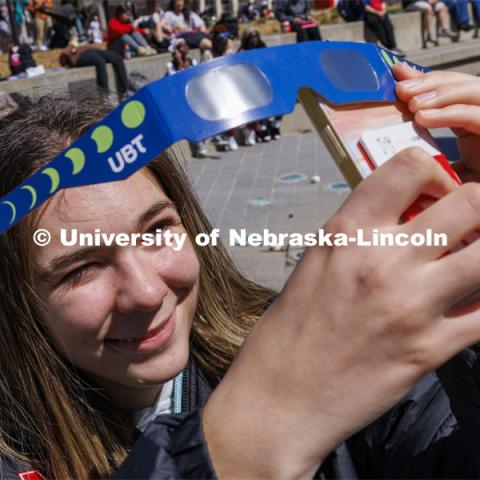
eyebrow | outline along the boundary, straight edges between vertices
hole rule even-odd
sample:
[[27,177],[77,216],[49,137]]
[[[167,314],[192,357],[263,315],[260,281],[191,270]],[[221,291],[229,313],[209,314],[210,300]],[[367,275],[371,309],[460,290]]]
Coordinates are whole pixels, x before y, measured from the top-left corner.
[[143,225],[148,222],[153,218],[160,212],[165,209],[170,207],[175,208],[175,204],[170,201],[166,201],[162,200],[155,203],[147,210],[141,215],[137,223],[137,230],[140,230]]
[[41,280],[48,281],[54,281],[58,276],[60,271],[64,270],[73,264],[81,261],[90,256],[94,251],[98,250],[98,247],[92,246],[87,246],[70,253],[57,257],[50,262],[47,268],[38,267],[38,275]]
[[98,247],[91,246],[87,246],[79,249],[71,253],[59,256],[51,261],[46,269],[42,269],[40,276],[42,277],[44,276],[49,277],[53,276],[54,272],[58,270],[63,270],[72,264],[83,260],[89,256]]
[[[88,246],[76,250],[73,252],[62,255],[53,259],[46,268],[38,267],[38,275],[40,279],[47,281],[52,281],[58,276],[58,272],[66,269],[71,265],[83,260],[99,249],[97,246]],[[162,201],[164,200],[156,202],[146,210],[140,217],[137,223],[137,230],[140,230],[143,225],[148,222],[163,210],[170,207],[175,208],[174,202],[168,201]]]

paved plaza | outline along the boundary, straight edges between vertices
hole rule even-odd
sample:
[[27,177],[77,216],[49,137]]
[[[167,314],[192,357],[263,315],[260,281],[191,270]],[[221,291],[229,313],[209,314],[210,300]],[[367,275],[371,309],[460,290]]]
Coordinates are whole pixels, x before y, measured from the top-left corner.
[[[212,156],[204,159],[191,159],[187,161],[187,171],[202,205],[214,227],[219,228],[223,240],[236,263],[247,276],[267,286],[280,289],[291,271],[301,250],[295,249],[288,251],[272,251],[267,247],[229,247],[229,229],[246,229],[249,233],[256,232],[262,233],[265,228],[276,233],[297,232],[301,233],[314,232],[321,227],[348,194],[349,190],[317,134],[309,132],[302,134],[285,134],[280,140],[249,147],[240,147],[237,152],[214,153],[211,147]],[[312,183],[313,176],[320,176],[320,182]]]
[[[322,227],[348,195],[350,191],[320,138],[314,131],[303,133],[292,133],[283,135],[280,140],[251,147],[240,147],[237,152],[217,153],[210,147],[211,156],[204,159],[190,159],[186,160],[187,171],[199,199],[213,226],[220,229],[221,236],[235,262],[248,277],[258,282],[280,290],[302,250],[297,248],[286,251],[272,251],[267,247],[229,247],[229,229],[246,229],[249,233],[256,232],[262,233],[264,229],[277,233],[300,233],[315,232]],[[444,130],[439,130],[433,133],[439,140],[441,148],[452,161],[457,157],[451,132]],[[314,176],[320,177],[319,183],[311,183]]]

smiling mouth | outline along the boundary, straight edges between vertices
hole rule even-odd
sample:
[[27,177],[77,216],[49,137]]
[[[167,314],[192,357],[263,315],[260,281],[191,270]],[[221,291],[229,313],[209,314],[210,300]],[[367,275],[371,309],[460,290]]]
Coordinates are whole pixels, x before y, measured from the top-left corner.
[[127,351],[131,351],[145,354],[154,352],[167,347],[174,334],[176,327],[177,308],[181,305],[183,301],[188,295],[190,289],[187,289],[179,296],[172,312],[160,325],[153,329],[140,333],[130,334],[133,336],[126,336],[122,338],[114,338],[110,337],[104,338],[104,342],[114,348],[121,348],[122,352]]
[[171,315],[167,321],[163,322],[160,326],[146,333],[146,334],[135,337],[120,339],[109,338],[105,341],[116,343],[136,343],[144,341],[149,339],[155,336],[161,332],[168,324],[171,318]]

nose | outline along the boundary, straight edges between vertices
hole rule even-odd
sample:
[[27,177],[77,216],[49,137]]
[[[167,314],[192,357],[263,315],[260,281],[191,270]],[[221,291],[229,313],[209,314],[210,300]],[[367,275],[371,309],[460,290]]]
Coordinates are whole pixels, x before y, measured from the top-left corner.
[[126,252],[118,266],[117,273],[117,286],[116,309],[119,313],[126,314],[142,311],[152,311],[159,308],[168,292],[169,288],[162,277],[160,269],[153,260],[152,256],[145,251],[134,248],[129,252]]

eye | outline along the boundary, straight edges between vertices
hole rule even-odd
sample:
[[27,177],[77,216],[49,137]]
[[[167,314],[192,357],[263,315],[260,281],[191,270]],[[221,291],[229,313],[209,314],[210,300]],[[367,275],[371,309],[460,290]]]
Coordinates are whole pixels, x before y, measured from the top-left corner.
[[89,263],[76,268],[68,273],[61,279],[60,283],[66,285],[74,286],[84,280],[87,275],[92,273],[99,265],[95,263]]
[[168,228],[169,227],[176,226],[181,224],[181,219],[177,216],[172,216],[167,216],[156,222],[151,226],[147,232],[148,233],[156,233],[157,230],[164,230]]

